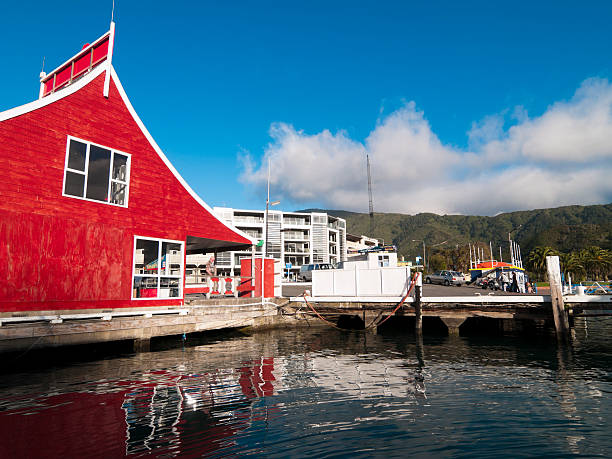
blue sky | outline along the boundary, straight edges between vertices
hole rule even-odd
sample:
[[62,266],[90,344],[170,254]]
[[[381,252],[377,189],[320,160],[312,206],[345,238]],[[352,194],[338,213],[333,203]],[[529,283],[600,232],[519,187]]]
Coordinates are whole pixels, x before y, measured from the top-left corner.
[[[286,210],[318,206],[367,212],[365,153],[372,157],[375,208],[380,211],[494,214],[498,212],[570,204],[612,202],[612,186],[606,178],[612,171],[611,75],[612,2],[458,2],[262,2],[132,2],[116,0],[116,31],[114,65],[131,101],[151,133],[186,180],[209,204],[248,208],[264,206],[265,158],[270,157],[274,166],[272,194]],[[3,5],[0,55],[0,111],[37,98],[39,73],[44,55],[48,71],[109,29],[111,2],[65,2],[52,5],[34,1]],[[469,197],[480,190],[488,195],[486,201]],[[505,191],[487,192],[502,185]],[[559,183],[544,187],[547,180]]]

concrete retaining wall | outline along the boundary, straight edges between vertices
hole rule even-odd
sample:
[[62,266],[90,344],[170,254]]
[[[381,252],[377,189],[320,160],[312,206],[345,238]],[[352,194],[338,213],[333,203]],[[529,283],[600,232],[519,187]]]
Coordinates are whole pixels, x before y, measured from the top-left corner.
[[[71,314],[71,319],[62,321],[42,320],[15,323],[5,322],[0,328],[0,352],[10,352],[44,348],[127,340],[148,340],[154,337],[185,334],[210,330],[246,327],[269,326],[274,323],[278,313],[278,307],[271,301],[263,306],[254,299],[231,299],[194,300],[179,309],[188,311],[185,315],[175,314],[169,314],[146,316],[147,308],[122,309],[122,313],[133,312],[134,316],[113,317],[109,319],[74,318],[74,311],[45,311],[31,318],[45,316],[62,317],[62,314]],[[82,313],[87,314],[100,314],[113,312],[108,310],[100,311],[89,310]],[[277,299],[277,303],[282,304],[287,300]]]

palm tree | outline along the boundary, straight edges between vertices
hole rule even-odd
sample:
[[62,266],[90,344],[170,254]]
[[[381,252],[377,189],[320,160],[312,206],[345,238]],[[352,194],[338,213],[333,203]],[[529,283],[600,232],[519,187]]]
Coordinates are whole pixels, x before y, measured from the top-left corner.
[[561,253],[560,256],[561,268],[564,273],[569,273],[573,276],[574,280],[582,280],[585,273],[585,270],[580,257],[574,251],[569,253]]
[[591,276],[593,280],[598,279],[605,279],[612,269],[612,253],[609,251],[596,246],[592,246],[582,250],[579,255],[581,262],[583,265],[587,274]]
[[543,247],[542,246],[538,246],[531,251],[526,260],[528,268],[534,273],[541,279],[547,268],[546,265],[546,256],[558,255],[557,251],[551,247],[547,246]]

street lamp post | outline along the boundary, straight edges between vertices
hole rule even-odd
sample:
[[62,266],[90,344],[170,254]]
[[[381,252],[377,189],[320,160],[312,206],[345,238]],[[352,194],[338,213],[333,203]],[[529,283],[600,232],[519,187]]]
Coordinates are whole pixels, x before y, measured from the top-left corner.
[[423,246],[423,274],[425,271],[426,261],[425,254],[426,256],[425,241],[423,240],[412,240],[412,242],[422,242]]
[[267,195],[265,212],[264,217],[265,236],[264,241],[263,253],[264,257],[268,257],[268,212],[270,206],[274,206],[280,204],[280,201],[276,201],[270,202],[270,159],[268,159],[268,166],[267,189]]
[[[425,272],[426,264],[425,253],[426,255],[425,244],[425,240],[411,240],[414,242],[422,242],[423,246],[423,272]],[[434,247],[442,245],[448,242],[448,240],[446,240],[442,242],[437,244],[432,245],[429,247]]]
[[263,307],[265,301],[264,299],[265,295],[264,288],[264,271],[265,259],[268,255],[268,215],[269,207],[277,205],[281,202],[279,201],[270,202],[270,158],[268,158],[268,165],[267,188],[267,193],[266,206],[264,216],[264,229],[265,233],[264,242],[264,246],[262,251],[261,268],[261,302]]
[[266,208],[264,217],[265,223],[264,222],[265,230],[264,250],[264,254],[266,258],[268,255],[268,214],[269,206],[274,206],[280,204],[280,201],[269,202],[269,198],[266,202]]

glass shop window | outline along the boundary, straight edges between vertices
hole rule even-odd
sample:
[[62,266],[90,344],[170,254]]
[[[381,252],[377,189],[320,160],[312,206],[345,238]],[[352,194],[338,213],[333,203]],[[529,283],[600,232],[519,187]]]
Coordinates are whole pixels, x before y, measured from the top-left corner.
[[150,299],[171,298],[182,298],[183,267],[184,253],[184,244],[180,242],[140,237],[135,237],[135,245],[133,267],[133,286],[132,299],[146,298]]
[[66,156],[63,195],[93,201],[102,202],[127,208],[129,180],[130,155],[74,138],[69,136]]

